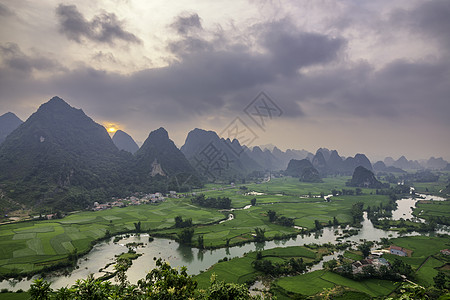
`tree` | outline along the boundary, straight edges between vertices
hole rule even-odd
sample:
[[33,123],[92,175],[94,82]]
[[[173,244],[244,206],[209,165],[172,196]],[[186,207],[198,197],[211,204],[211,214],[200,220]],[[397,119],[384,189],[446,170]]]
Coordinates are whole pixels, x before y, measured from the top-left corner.
[[101,280],[94,278],[91,273],[85,280],[77,280],[73,287],[72,285],[73,291],[72,299],[84,299],[88,300],[107,299],[110,297],[113,292],[113,288],[110,282],[106,281],[102,282]]
[[220,299],[251,299],[250,293],[248,288],[245,284],[227,283],[221,281],[217,281],[214,273],[211,277],[211,285],[206,294],[203,295],[203,299],[215,299],[213,300]]
[[251,205],[254,206],[256,205],[256,198],[252,198],[254,199],[251,199]]
[[191,218],[184,220],[183,219],[181,216],[176,216],[175,219],[175,227],[178,228],[182,228],[191,227],[192,225],[192,220]]
[[335,215],[333,218],[333,225],[335,226],[339,225],[339,223]]
[[176,216],[175,219],[175,227],[177,228],[181,228],[181,226],[183,222],[183,220],[181,216]]
[[364,257],[370,256],[369,255],[371,251],[371,249],[372,243],[368,242],[364,242],[363,244],[358,245],[358,249],[362,252],[363,256]]
[[396,273],[407,276],[408,277],[412,276],[414,273],[412,268],[411,265],[408,264],[399,259],[395,259],[393,263],[392,264],[391,270],[395,273]]
[[269,219],[270,222],[274,222],[277,218],[276,212],[272,210],[271,210],[267,211],[267,212]]
[[257,227],[256,229],[255,227],[255,236],[254,238],[256,242],[261,242],[265,241],[265,235],[264,237],[265,231],[265,230],[266,229]]
[[171,268],[169,264],[159,259],[156,262],[156,268],[155,268],[147,274],[145,278],[138,281],[138,285],[142,292],[144,299],[183,299],[194,298],[194,293],[197,286],[197,281],[193,280],[192,276],[187,274],[187,268],[183,266],[179,272],[177,269]]
[[116,264],[114,267],[116,271],[116,279],[119,283],[120,290],[122,290],[126,287],[128,283],[126,273],[127,269],[128,270],[132,263],[130,259],[126,258],[118,258]]
[[50,287],[50,283],[46,281],[45,281],[41,278],[37,279],[36,278],[30,286],[29,293],[31,297],[30,298],[30,299],[37,300],[45,300],[50,299],[50,292],[51,294],[52,290]]
[[185,228],[187,229],[183,229],[178,235],[178,239],[180,243],[190,245],[192,241],[192,238],[194,234],[194,229],[192,228]]
[[134,223],[135,228],[136,232],[136,233],[140,233],[141,231],[141,222],[139,221],[136,223]]
[[353,223],[355,224],[361,222],[363,219],[363,209],[364,203],[362,202],[358,202],[353,204],[351,210],[351,214],[353,218]]
[[433,278],[435,287],[442,290],[443,289],[445,289],[448,281],[444,272],[440,271],[439,271],[437,275]]
[[322,224],[318,221],[320,220],[315,220],[315,226],[316,230],[319,230],[323,228]]
[[199,235],[198,238],[198,245],[199,249],[203,249],[204,247],[204,240],[203,235]]

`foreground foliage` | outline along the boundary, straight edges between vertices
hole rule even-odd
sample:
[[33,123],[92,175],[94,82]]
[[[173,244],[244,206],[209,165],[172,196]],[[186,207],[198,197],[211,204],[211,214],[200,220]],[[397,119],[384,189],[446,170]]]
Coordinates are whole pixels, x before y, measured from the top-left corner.
[[144,299],[220,299],[260,299],[260,297],[252,297],[246,285],[241,284],[227,283],[218,280],[214,274],[211,278],[211,285],[206,289],[197,290],[197,283],[192,276],[187,274],[187,270],[185,266],[178,270],[171,267],[168,263],[158,259],[156,262],[156,268],[149,272],[146,277],[138,281],[137,285],[131,284],[123,276],[118,278],[119,284],[115,285],[108,281],[103,281],[96,279],[91,275],[86,280],[78,280],[71,288],[62,288],[54,291],[50,288],[50,284],[42,279],[36,279],[30,288],[29,293],[32,299],[40,300],[55,299],[61,300],[66,299],[90,299],[94,300],[109,299],[129,299],[133,300]]

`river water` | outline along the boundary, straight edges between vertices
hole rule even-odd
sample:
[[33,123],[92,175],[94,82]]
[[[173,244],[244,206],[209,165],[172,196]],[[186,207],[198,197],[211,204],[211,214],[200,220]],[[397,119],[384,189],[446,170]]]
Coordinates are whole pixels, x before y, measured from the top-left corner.
[[[155,238],[153,242],[148,242],[148,235],[132,236],[122,239],[116,245],[110,240],[95,245],[91,252],[78,260],[78,268],[67,275],[55,275],[46,277],[53,289],[70,286],[78,279],[85,279],[90,273],[97,277],[105,273],[98,271],[108,264],[114,262],[114,256],[127,251],[126,243],[135,242],[144,242],[144,247],[137,248],[135,252],[143,254],[134,261],[127,273],[130,282],[135,283],[146,275],[155,265],[155,258],[161,258],[169,262],[171,266],[176,267],[186,266],[189,274],[195,275],[207,269],[224,257],[239,257],[248,252],[274,248],[278,247],[299,246],[312,243],[320,244],[329,243],[339,243],[338,236],[343,241],[351,241],[356,243],[362,240],[378,241],[382,238],[394,238],[399,236],[398,232],[376,229],[364,213],[364,219],[357,235],[346,238],[342,238],[343,233],[341,228],[335,227],[326,227],[319,233],[308,235],[301,235],[287,240],[269,241],[262,243],[249,243],[244,245],[212,250],[201,250],[182,245],[172,240],[163,238]],[[403,218],[408,219],[412,218],[411,211],[418,199],[405,198],[397,201],[398,207],[393,213],[393,219]],[[7,288],[14,291],[20,289],[27,290],[33,280],[24,280],[20,281],[14,280],[0,282],[0,288]],[[427,196],[426,200],[446,200],[441,198]],[[448,228],[442,229],[438,233],[449,232]],[[405,235],[417,235],[417,233],[409,233]],[[112,265],[107,270],[112,271]],[[321,265],[313,268],[321,268]]]

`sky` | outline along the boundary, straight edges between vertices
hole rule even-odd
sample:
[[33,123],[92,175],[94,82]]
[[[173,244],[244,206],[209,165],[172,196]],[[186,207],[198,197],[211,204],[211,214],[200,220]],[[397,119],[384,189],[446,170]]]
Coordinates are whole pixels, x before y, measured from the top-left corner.
[[337,149],[344,156],[365,153],[372,160],[404,155],[409,159],[419,159],[434,156],[450,160],[450,0],[385,0],[369,1],[347,0],[273,1],[235,0],[231,1],[183,0],[178,1],[100,0],[57,1],[49,0],[0,0],[0,115],[10,110],[25,121],[41,104],[58,95],[72,106],[79,108],[97,122],[124,130],[142,143],[153,129],[164,127],[178,146],[182,146],[189,131],[195,128],[214,130],[223,137],[239,137],[243,144],[250,146],[272,143],[282,149],[305,149],[314,153],[318,147]]

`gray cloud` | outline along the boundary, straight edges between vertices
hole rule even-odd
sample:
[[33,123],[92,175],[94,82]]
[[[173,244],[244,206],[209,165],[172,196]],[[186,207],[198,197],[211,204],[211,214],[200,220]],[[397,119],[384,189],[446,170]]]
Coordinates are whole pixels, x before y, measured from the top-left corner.
[[172,28],[179,34],[181,35],[185,35],[193,31],[203,30],[202,29],[201,20],[197,13],[191,13],[193,14],[183,15],[177,16],[176,19],[170,26]]
[[[336,58],[345,45],[345,40],[330,37],[316,33],[306,33],[293,26],[288,19],[275,23],[269,23],[263,26],[256,37],[262,52],[256,52],[249,46],[243,43],[228,44],[224,43],[216,43],[214,39],[217,35],[211,34],[212,40],[200,36],[195,39],[185,35],[175,42],[184,46],[176,48],[172,42],[172,48],[180,60],[165,67],[148,69],[127,76],[86,67],[81,67],[52,78],[44,83],[49,92],[73,99],[77,99],[103,113],[108,109],[112,117],[119,115],[124,111],[135,110],[163,119],[170,115],[175,122],[213,114],[222,114],[227,111],[233,115],[240,113],[247,103],[251,101],[261,89],[280,80],[293,80],[300,76],[296,71],[308,66],[326,64]],[[303,115],[301,108],[292,98],[282,98],[280,105],[288,116],[294,117]],[[105,55],[96,55],[94,59],[103,59]]]
[[271,54],[272,63],[274,67],[282,69],[281,73],[287,75],[295,73],[299,67],[304,67],[316,64],[323,64],[334,60],[347,42],[341,38],[332,38],[326,35],[299,31],[293,26],[289,20],[284,20],[286,21],[263,25],[268,29],[263,33],[262,40],[262,44]]
[[105,12],[95,16],[91,21],[86,20],[84,16],[80,13],[75,5],[66,5],[60,4],[56,9],[56,14],[58,18],[61,32],[66,35],[68,39],[81,43],[83,38],[85,38],[95,42],[113,44],[115,40],[120,40],[131,43],[141,44],[142,40],[137,37],[133,34],[123,29],[123,21],[120,21],[114,13],[109,13]]
[[4,17],[13,15],[14,13],[5,5],[1,3],[0,4],[0,16],[4,16]]
[[446,50],[448,54],[448,47],[450,47],[450,1],[444,0],[433,0],[431,1],[426,1],[422,3],[410,10],[404,10],[396,9],[391,15],[390,22],[395,25],[399,26],[403,26],[415,34],[419,33],[422,38],[433,40],[446,47],[441,50]]
[[25,73],[29,73],[34,70],[43,71],[52,71],[63,70],[64,68],[56,61],[40,55],[34,55],[30,56],[23,53],[17,44],[13,43],[8,43],[4,44],[0,44],[0,57],[2,58],[2,62],[4,66],[10,69],[23,72]]

